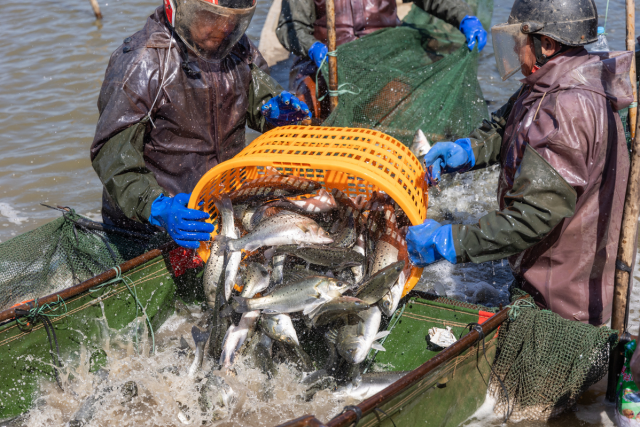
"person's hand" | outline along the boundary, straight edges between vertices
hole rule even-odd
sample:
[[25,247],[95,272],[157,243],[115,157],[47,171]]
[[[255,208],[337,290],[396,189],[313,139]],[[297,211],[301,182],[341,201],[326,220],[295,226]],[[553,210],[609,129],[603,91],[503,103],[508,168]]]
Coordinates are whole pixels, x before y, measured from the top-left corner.
[[208,213],[202,211],[186,208],[189,201],[190,194],[181,193],[173,197],[167,197],[161,195],[153,201],[149,221],[153,225],[163,227],[173,240],[181,246],[190,249],[198,249],[200,241],[207,241],[211,238],[210,234],[214,231],[214,225],[201,221],[210,217]]
[[320,68],[322,63],[326,56],[328,52],[328,47],[319,41],[314,43],[311,47],[308,52],[309,57],[313,60],[317,67]]
[[430,186],[438,183],[442,173],[463,172],[472,168],[475,164],[475,157],[472,150],[470,139],[460,139],[454,142],[439,142],[434,145],[424,157],[424,161],[427,171],[425,178]]
[[467,44],[469,50],[473,50],[477,41],[478,47],[478,51],[482,51],[486,44],[487,40],[487,33],[480,22],[477,17],[468,15],[463,18],[460,24],[460,31],[465,35]]
[[261,107],[261,111],[269,123],[276,126],[282,126],[299,122],[306,119],[310,119],[312,115],[307,105],[295,96],[284,90],[277,96],[271,99]]
[[456,255],[453,241],[451,225],[442,225],[431,219],[427,219],[424,223],[416,226],[409,227],[406,238],[409,255],[412,263],[419,267],[424,267],[443,258],[454,264],[456,263]]

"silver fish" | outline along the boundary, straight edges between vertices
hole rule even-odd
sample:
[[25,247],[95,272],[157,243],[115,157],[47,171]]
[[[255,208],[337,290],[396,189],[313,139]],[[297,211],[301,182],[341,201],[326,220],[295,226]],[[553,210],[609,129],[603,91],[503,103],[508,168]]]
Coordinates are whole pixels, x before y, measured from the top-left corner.
[[424,156],[430,151],[431,145],[427,138],[420,128],[418,129],[414,136],[412,144],[410,149],[415,156],[421,161]]
[[341,317],[351,313],[355,313],[369,308],[369,305],[357,298],[345,296],[343,296],[324,304],[310,314],[311,320],[313,326],[319,326],[327,324]]
[[189,368],[188,373],[188,377],[194,377],[195,375],[202,365],[204,354],[204,347],[210,336],[211,323],[213,316],[213,311],[210,310],[204,313],[202,317],[197,324],[193,326],[191,331],[195,346],[195,356],[193,362]]
[[[113,387],[109,386],[101,385],[95,393],[91,395],[84,401],[79,409],[72,417],[68,425],[71,427],[81,427],[87,425],[92,419],[98,407],[102,402],[106,395],[113,391]],[[118,387],[119,390],[124,398],[123,404],[128,402],[138,395],[138,385],[133,381],[127,381]],[[101,381],[106,381],[106,378]]]
[[265,219],[251,232],[242,238],[233,240],[227,240],[226,245],[229,251],[238,251],[244,249],[248,251],[253,251],[264,246],[276,246],[305,243],[318,244],[327,244],[333,242],[326,231],[319,226],[316,222],[309,218],[289,211],[284,211],[280,213]]
[[364,261],[364,255],[348,248],[334,247],[320,245],[306,244],[304,245],[288,245],[277,247],[275,253],[276,255],[285,254],[293,255],[306,261],[312,264],[329,267],[333,270],[339,270],[356,265],[361,265]]
[[248,334],[254,330],[258,318],[260,314],[259,311],[252,311],[243,314],[237,326],[233,325],[230,326],[225,335],[222,353],[220,359],[220,364],[225,369],[230,368],[234,363],[236,354],[247,338]]
[[267,296],[259,298],[249,299],[234,296],[234,302],[233,306],[236,312],[242,313],[247,311],[260,310],[267,314],[288,313],[297,312],[301,311],[305,314],[309,313],[322,304],[335,298],[339,298],[350,287],[347,283],[323,276],[310,276],[283,286],[277,289]]
[[261,326],[267,336],[274,340],[283,342],[293,346],[300,346],[296,331],[290,317],[286,314],[274,314],[272,315],[263,315],[261,319]]
[[215,375],[213,370],[207,374],[207,380],[200,390],[200,395],[198,401],[201,411],[208,416],[211,421],[217,421],[227,414],[237,400],[237,396],[233,389],[230,387],[222,377]]
[[304,213],[324,213],[329,212],[337,208],[337,204],[332,194],[331,194],[324,189],[319,189],[316,196],[303,199],[284,199],[269,203],[268,206],[279,207],[293,211],[296,211]]
[[367,399],[404,377],[404,376],[411,371],[399,371],[395,372],[381,372],[367,373],[362,375],[360,384],[357,386],[350,382],[337,388],[333,393],[334,396],[338,398],[351,398],[360,401]]
[[247,267],[244,274],[244,285],[241,296],[245,298],[253,298],[257,293],[261,292],[267,288],[269,284],[270,276],[268,270],[262,265],[253,261]]
[[405,261],[398,261],[381,270],[362,284],[355,292],[355,296],[366,302],[368,304],[374,304],[384,297],[388,293],[391,288],[397,281],[405,265]]
[[[225,195],[218,204],[216,202],[216,207],[220,215],[222,223],[222,235],[230,239],[237,239],[238,236],[236,232],[233,213],[233,209],[230,198]],[[238,250],[236,251],[228,251],[227,256],[225,270],[225,302],[230,298],[237,275],[242,257],[242,253]]]
[[405,271],[403,270],[400,274],[397,281],[393,285],[389,291],[379,302],[379,306],[381,310],[386,316],[391,317],[396,310],[403,293],[404,287],[408,278],[405,278]]
[[381,321],[381,313],[377,305],[358,313],[360,319],[356,325],[346,325],[338,329],[336,340],[336,346],[341,356],[350,363],[355,364],[361,363],[365,359],[371,348],[384,352],[384,348],[376,341],[388,335],[390,331],[384,331],[378,332]]
[[[210,255],[205,267],[203,275],[203,282],[205,297],[209,306],[213,308],[216,302],[216,297],[218,284],[221,280],[222,274],[225,269],[225,257],[222,249],[223,245],[221,240],[215,239],[211,242]],[[216,208],[220,214],[218,218],[222,225],[221,229],[222,236],[226,233],[231,233],[235,234],[235,229],[233,226],[233,214],[229,219],[228,213],[232,208],[230,200],[226,198],[222,200],[216,200],[215,204]],[[227,215],[226,219],[223,215]]]
[[284,277],[284,265],[286,258],[286,254],[281,254],[283,255],[273,256],[272,263],[272,279],[275,284],[278,285],[282,284]]
[[[354,275],[354,280],[357,285],[363,280],[365,273],[365,267],[364,263],[357,266],[351,267],[351,270]],[[355,244],[353,248],[353,251],[365,256],[365,242],[363,234],[359,234]]]

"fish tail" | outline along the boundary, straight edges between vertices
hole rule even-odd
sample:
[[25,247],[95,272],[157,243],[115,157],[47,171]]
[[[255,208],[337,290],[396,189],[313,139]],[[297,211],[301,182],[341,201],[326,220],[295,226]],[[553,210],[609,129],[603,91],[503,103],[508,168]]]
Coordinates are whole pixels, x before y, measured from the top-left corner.
[[209,331],[204,331],[200,330],[197,326],[194,325],[191,332],[192,334],[193,339],[196,345],[200,343],[205,343],[208,339],[210,335]]

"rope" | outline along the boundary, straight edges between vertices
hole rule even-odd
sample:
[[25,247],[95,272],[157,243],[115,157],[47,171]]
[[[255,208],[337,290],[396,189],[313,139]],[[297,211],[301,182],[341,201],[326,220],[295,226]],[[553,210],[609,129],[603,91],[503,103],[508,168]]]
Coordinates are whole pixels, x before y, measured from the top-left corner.
[[[28,310],[16,309],[16,322],[21,330],[28,330],[32,329],[34,323],[39,319],[42,323],[48,338],[50,349],[49,351],[52,359],[55,379],[61,390],[64,391],[60,378],[58,369],[63,367],[61,359],[58,341],[53,324],[49,318],[54,318],[63,315],[68,311],[65,301],[58,295],[58,300],[54,302],[45,304],[38,306],[38,300],[34,299],[34,307]],[[63,306],[63,312],[57,313],[55,312]],[[55,341],[56,353],[53,350],[53,344]],[[46,309],[50,313],[44,313]]]
[[[136,304],[136,318],[138,318],[139,313],[137,308],[140,308],[145,317],[152,339],[152,343],[151,354],[155,354],[156,347],[155,346],[155,337],[152,325],[144,307],[138,299],[136,289],[132,279],[126,276],[122,276],[121,268],[117,266],[112,268],[116,272],[116,277],[106,282],[100,284],[93,288],[89,289],[89,292],[95,292],[99,291],[103,288],[116,283],[122,281],[125,285],[134,299]],[[137,332],[135,335],[136,343],[136,347],[138,347],[138,343]]]
[[538,308],[535,304],[530,301],[525,299],[517,300],[510,306],[510,308],[508,315],[510,320],[513,321],[518,317],[519,313],[522,308]]
[[[384,411],[381,409],[377,407],[373,409],[375,410],[373,411],[378,411],[385,415],[387,418],[388,419],[390,420],[394,427],[397,427],[395,423],[391,417]],[[380,417],[378,416],[379,421],[380,421]]]
[[609,1],[610,0],[607,0],[606,10],[605,15],[605,19],[603,28],[605,31],[605,35],[606,33],[606,27],[608,15]]
[[[328,93],[319,98],[318,87],[317,83],[319,78],[319,74],[323,65],[326,63],[327,56],[337,57],[337,51],[331,51],[326,54],[317,70],[316,75],[316,99],[318,99],[318,102],[322,101],[327,95],[332,96],[337,96],[345,94],[350,94],[357,95],[361,93],[361,89],[352,83],[344,83],[338,86],[338,89],[334,91],[335,90],[328,89]],[[348,89],[343,88],[348,87],[354,88],[357,92],[352,91]]]

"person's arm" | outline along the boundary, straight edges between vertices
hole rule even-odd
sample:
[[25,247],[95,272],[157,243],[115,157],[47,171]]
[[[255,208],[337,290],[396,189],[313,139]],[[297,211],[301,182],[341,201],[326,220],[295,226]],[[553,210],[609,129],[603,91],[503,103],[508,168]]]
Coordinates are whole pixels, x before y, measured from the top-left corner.
[[412,2],[430,14],[452,25],[456,28],[460,28],[461,21],[468,15],[472,15],[472,12],[469,6],[462,0],[412,0]]
[[277,29],[276,30],[276,35],[281,44],[289,51],[298,56],[303,57],[307,56],[310,48],[314,43],[318,41],[313,35],[314,30],[313,25],[316,19],[315,6],[313,0],[282,0],[282,6]]
[[576,122],[573,107],[577,98],[569,91],[564,91],[554,100],[548,100],[540,108],[537,101],[533,105],[537,113],[525,136],[527,142],[521,162],[515,175],[513,187],[505,196],[505,209],[487,214],[476,225],[453,225],[453,238],[458,262],[472,261],[476,263],[500,259],[519,253],[540,242],[566,218],[573,216],[578,198],[589,181],[588,162],[589,139],[598,132],[595,127],[600,107],[587,97],[582,100],[582,119]]
[[522,92],[522,87],[509,98],[506,104],[496,111],[492,113],[490,121],[484,120],[481,126],[472,132],[469,137],[473,153],[475,157],[475,165],[472,170],[483,169],[499,162],[503,136],[506,125],[514,105]]
[[150,215],[152,202],[164,191],[153,174],[145,165],[143,154],[145,135],[150,122],[147,116],[157,92],[160,73],[158,50],[141,48],[124,53],[120,48],[113,54],[106,72],[98,103],[100,114],[91,151],[92,165],[110,197],[128,218],[141,222],[147,222]]

